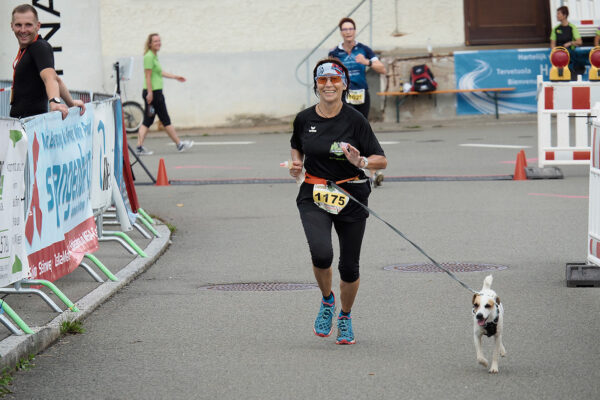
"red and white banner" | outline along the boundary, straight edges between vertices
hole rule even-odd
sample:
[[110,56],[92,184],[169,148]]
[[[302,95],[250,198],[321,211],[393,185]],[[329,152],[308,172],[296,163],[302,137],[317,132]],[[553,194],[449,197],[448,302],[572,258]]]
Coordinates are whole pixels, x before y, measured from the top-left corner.
[[589,183],[589,202],[588,225],[588,262],[600,266],[600,113],[600,103],[592,111],[598,116],[594,118],[593,127],[590,170]]
[[542,80],[542,76],[538,76],[538,166],[543,167],[547,165],[566,165],[589,164],[591,143],[591,131],[589,122],[592,117],[591,109],[595,103],[600,102],[600,84],[596,82],[580,81],[552,82]]
[[72,109],[64,121],[58,111],[36,116],[24,121],[25,130],[29,138],[29,156],[28,161],[29,191],[25,229],[25,244],[27,249],[31,278],[53,281],[73,271],[80,263],[86,253],[92,253],[98,249],[98,239],[91,204],[93,127],[94,120],[93,107],[89,107],[83,116],[79,116],[78,109]]

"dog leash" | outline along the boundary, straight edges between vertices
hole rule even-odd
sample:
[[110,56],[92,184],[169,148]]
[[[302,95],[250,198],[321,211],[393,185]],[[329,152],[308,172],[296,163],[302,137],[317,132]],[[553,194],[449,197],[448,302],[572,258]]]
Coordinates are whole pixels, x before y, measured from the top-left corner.
[[332,186],[348,195],[349,198],[358,204],[372,215],[381,221],[408,242],[414,247],[437,267],[449,275],[453,279],[466,289],[475,294],[480,294],[480,292],[474,290],[455,276],[452,272],[442,266],[425,252],[422,248],[412,241],[400,231],[392,225],[378,215],[372,210],[368,207],[363,204],[345,190],[340,187],[334,182],[328,180],[327,184]]

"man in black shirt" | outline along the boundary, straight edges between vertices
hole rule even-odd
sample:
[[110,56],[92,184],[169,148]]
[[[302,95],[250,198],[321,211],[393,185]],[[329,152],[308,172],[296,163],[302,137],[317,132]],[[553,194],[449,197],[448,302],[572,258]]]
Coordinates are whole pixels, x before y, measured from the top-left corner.
[[[68,107],[77,106],[81,108],[81,115],[85,112],[84,103],[80,100],[73,100],[65,84],[58,76],[54,68],[54,60],[52,48],[48,42],[38,36],[38,32],[41,26],[35,8],[27,3],[14,8],[12,15],[11,27],[19,43],[19,50],[13,64],[13,85],[11,91],[11,107],[10,116],[14,118],[23,118],[52,111],[61,111],[63,120],[68,115]],[[64,99],[65,103],[60,99]]]

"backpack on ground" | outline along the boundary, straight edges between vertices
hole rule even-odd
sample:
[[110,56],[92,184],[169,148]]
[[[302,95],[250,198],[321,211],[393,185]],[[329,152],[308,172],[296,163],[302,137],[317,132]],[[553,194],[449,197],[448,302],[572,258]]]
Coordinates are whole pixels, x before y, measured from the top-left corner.
[[424,65],[417,65],[412,67],[410,81],[412,85],[412,91],[422,92],[433,91],[437,89],[437,83],[432,72],[427,65],[423,64]]

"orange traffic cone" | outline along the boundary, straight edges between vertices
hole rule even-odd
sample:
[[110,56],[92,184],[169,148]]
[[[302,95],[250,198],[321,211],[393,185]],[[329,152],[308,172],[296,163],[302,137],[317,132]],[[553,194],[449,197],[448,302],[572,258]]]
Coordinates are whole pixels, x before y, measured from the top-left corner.
[[524,167],[527,167],[528,166],[525,153],[524,150],[522,150],[519,152],[523,154],[522,155],[524,163]]
[[527,180],[526,171],[525,173],[526,161],[525,154],[523,150],[521,150],[518,154],[517,156],[515,170],[513,180]]
[[166,186],[170,185],[169,181],[168,180],[166,170],[165,163],[163,158],[161,158],[159,162],[159,167],[157,177],[156,186]]

